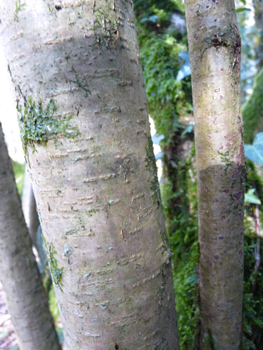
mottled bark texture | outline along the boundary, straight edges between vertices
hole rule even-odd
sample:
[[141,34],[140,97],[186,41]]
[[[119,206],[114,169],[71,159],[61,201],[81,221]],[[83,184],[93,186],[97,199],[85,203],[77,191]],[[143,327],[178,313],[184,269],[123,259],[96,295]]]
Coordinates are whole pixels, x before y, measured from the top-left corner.
[[192,85],[195,120],[195,134],[198,180],[199,236],[200,257],[199,274],[200,307],[201,315],[201,336],[200,343],[201,349],[209,348],[230,350],[239,349],[242,331],[243,254],[243,210],[245,171],[243,148],[240,91],[240,51],[241,45],[239,31],[237,26],[234,1],[187,0],[185,3],[192,77]]
[[44,110],[53,97],[57,108],[53,117],[57,122],[61,116],[72,116],[71,125],[78,126],[78,135],[72,138],[62,132],[56,133],[55,123],[43,128],[41,137],[52,134],[47,143],[34,143],[35,151],[28,145],[30,172],[44,237],[64,331],[66,349],[110,350],[179,349],[170,259],[171,255],[167,242],[148,121],[147,104],[131,0],[87,1],[66,0],[62,1],[40,0],[27,0],[25,5],[17,12],[15,3],[1,4],[1,34],[11,76],[17,92],[18,104],[23,105],[29,96],[37,103],[42,99]]
[[51,314],[49,310],[47,296],[44,290],[35,259],[32,250],[32,246],[23,215],[21,205],[20,198],[17,191],[13,172],[4,139],[1,123],[0,124],[0,162],[1,166],[0,175],[0,254],[1,280],[6,295],[8,307],[18,340],[20,350],[61,350]]

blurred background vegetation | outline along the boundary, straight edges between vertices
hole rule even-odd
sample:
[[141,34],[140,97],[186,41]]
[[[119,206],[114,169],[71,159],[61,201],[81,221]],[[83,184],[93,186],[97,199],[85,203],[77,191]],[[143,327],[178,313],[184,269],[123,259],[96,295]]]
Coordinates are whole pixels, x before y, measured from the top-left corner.
[[[191,81],[186,28],[183,3],[178,0],[134,0],[140,49],[150,116],[154,119],[157,135],[152,142],[161,144],[163,171],[161,186],[162,197],[168,233],[173,254],[174,280],[181,350],[198,350],[197,340],[199,319],[198,298],[198,276],[196,272],[198,265],[197,189],[196,182],[194,136],[194,123],[191,90]],[[243,317],[243,349],[263,349],[263,266],[259,257],[262,256],[263,250],[260,228],[254,229],[258,218],[262,225],[263,211],[259,203],[263,201],[262,185],[263,185],[261,165],[247,159],[247,169],[245,215],[245,265]],[[245,143],[252,143],[255,135],[263,129],[263,74],[261,70],[263,63],[263,16],[263,2],[248,3],[243,0],[236,4],[239,27],[242,39],[242,55],[241,78]],[[255,196],[254,201],[249,193]]]

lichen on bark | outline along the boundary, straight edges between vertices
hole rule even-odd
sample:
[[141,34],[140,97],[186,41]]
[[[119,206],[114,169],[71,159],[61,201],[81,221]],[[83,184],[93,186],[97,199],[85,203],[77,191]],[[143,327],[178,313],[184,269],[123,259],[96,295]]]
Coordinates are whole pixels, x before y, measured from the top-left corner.
[[45,109],[41,98],[37,103],[29,96],[27,98],[23,96],[24,102],[23,106],[17,103],[18,119],[19,117],[20,134],[25,155],[28,156],[28,147],[29,145],[34,153],[36,151],[35,144],[39,144],[46,145],[47,141],[62,135],[69,138],[72,138],[76,136],[78,127],[70,127],[71,116],[60,118],[54,115],[58,108],[55,100],[51,98]]

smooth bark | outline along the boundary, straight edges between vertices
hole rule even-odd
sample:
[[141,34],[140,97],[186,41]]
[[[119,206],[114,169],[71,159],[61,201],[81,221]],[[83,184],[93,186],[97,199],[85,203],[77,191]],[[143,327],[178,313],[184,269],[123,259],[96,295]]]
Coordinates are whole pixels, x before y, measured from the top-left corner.
[[241,44],[239,32],[237,25],[234,1],[230,0],[222,1],[207,1],[187,0],[185,3],[192,77],[192,85],[195,120],[195,135],[198,181],[199,235],[200,258],[199,271],[199,289],[200,295],[201,329],[200,345],[201,349],[219,349],[234,350],[239,348],[241,342],[242,328],[243,261],[243,209],[245,172],[242,135],[243,131],[242,125],[240,91],[240,52]]
[[37,103],[43,98],[43,105],[47,106],[51,98],[56,99],[55,120],[62,116],[72,116],[71,125],[78,126],[78,135],[71,139],[59,132],[46,145],[34,143],[37,152],[33,153],[31,145],[27,147],[32,182],[54,282],[65,336],[65,346],[67,350],[148,349],[179,349],[170,258],[171,254],[166,236],[148,120],[147,104],[131,0],[105,1],[77,1],[69,0],[61,2],[28,0],[22,10],[17,12],[14,6],[1,4],[2,21],[1,33],[12,79],[17,91],[18,104],[22,105],[29,96]]
[[23,215],[21,205],[20,198],[17,191],[13,172],[4,139],[1,123],[0,124],[0,162],[1,166],[0,177],[0,253],[1,279],[6,296],[8,307],[18,340],[20,350],[57,350],[61,349],[49,309],[47,297],[45,293],[35,259],[32,250],[32,246]]

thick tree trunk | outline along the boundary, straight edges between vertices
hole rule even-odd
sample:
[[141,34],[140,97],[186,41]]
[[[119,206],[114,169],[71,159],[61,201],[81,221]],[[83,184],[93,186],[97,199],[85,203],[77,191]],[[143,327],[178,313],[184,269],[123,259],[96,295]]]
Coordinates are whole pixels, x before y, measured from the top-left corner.
[[12,168],[5,143],[1,123],[0,124],[0,162],[1,166],[0,181],[0,221],[1,225],[0,236],[0,251],[1,279],[6,295],[8,307],[17,336],[20,350],[59,350],[60,346],[51,315],[49,311],[47,297],[45,293],[32,250],[31,242],[23,216],[20,199],[17,191]]
[[236,19],[234,0],[227,0],[223,2],[205,0],[201,4],[195,0],[189,0],[185,2],[192,77],[192,82],[195,122],[195,134],[198,178],[199,234],[200,255],[199,276],[200,305],[201,315],[201,349],[223,349],[230,350],[239,349],[242,331],[243,254],[243,211],[245,171],[243,149],[240,92],[240,48],[241,44]]
[[[28,99],[31,95],[36,104],[42,99],[45,111],[52,123],[43,127],[41,137],[45,139],[45,133],[56,137],[45,144],[36,142],[36,134],[30,130],[28,135],[31,146],[27,145],[31,177],[44,236],[64,330],[66,349],[104,349],[179,349],[178,340],[170,259],[171,255],[167,242],[161,205],[155,163],[149,131],[147,106],[131,0],[105,1],[77,1],[69,0],[61,2],[28,0],[19,12],[12,5],[1,5],[2,13],[1,32],[9,64],[10,73],[17,90],[19,103],[27,106],[22,113],[25,119],[34,113],[36,128],[44,114],[41,106],[35,107]],[[55,126],[60,116],[72,116],[71,124],[78,126],[79,134],[73,138]],[[54,97],[57,109],[53,118],[54,101],[49,102]]]

